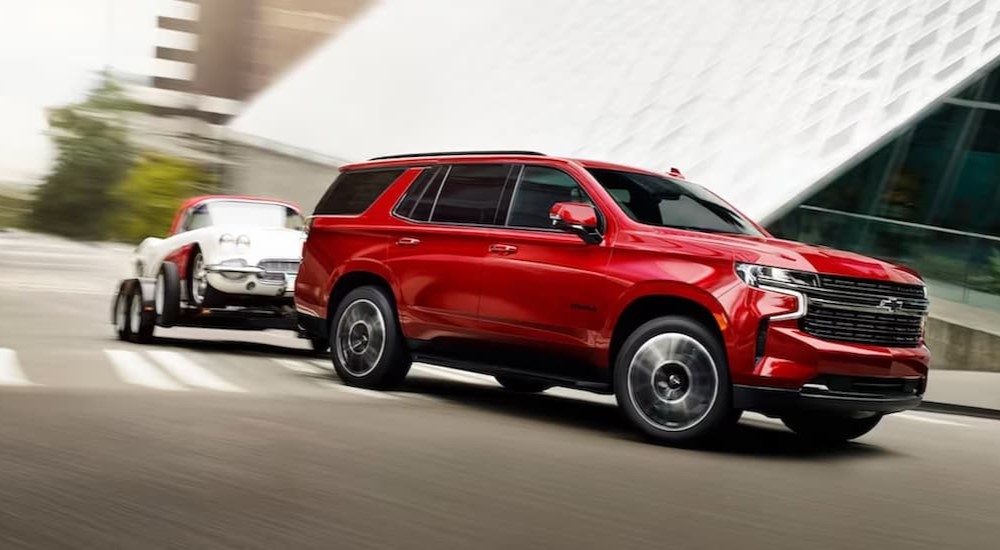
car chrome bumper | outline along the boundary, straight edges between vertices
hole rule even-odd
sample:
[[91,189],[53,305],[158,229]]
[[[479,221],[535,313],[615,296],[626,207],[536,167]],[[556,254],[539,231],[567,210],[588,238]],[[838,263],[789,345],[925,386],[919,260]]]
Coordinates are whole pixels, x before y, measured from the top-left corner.
[[229,294],[259,296],[268,296],[289,297],[293,296],[296,276],[291,274],[285,274],[283,278],[279,280],[262,278],[266,271],[255,268],[232,268],[226,265],[224,269],[208,270],[208,283],[216,290]]

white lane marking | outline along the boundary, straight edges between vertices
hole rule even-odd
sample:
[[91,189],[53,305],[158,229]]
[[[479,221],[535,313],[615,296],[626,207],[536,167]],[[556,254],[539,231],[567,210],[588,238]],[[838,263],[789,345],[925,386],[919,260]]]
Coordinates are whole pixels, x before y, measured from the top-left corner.
[[176,391],[182,391],[186,389],[157,368],[136,352],[124,350],[104,350],[121,379],[129,384],[148,387],[161,390]]
[[0,348],[0,385],[13,386],[31,386],[36,385],[27,378],[20,366],[15,351],[7,348]]
[[281,359],[275,358],[273,361],[285,368],[298,374],[314,376],[325,374],[326,371],[323,370],[318,367],[306,362],[297,360]]
[[332,360],[311,360],[308,362],[318,368],[320,372],[326,374],[334,371]]
[[747,411],[742,415],[742,419],[759,423],[773,425],[784,426],[783,422],[780,419],[769,417],[759,413]]
[[147,352],[160,366],[186,385],[217,391],[228,392],[244,392],[245,390],[222,379],[212,372],[193,362],[178,352],[165,350],[152,350]]
[[933,424],[954,426],[963,427],[968,427],[968,424],[941,419],[932,417],[922,414],[910,412],[900,413],[891,416],[894,417]]
[[317,383],[323,387],[333,389],[339,392],[360,396],[382,399],[394,400],[401,399],[397,395],[377,390],[372,390],[350,386],[327,379],[317,379]]
[[472,373],[443,367],[420,363],[412,365],[411,372],[419,375],[451,380],[466,383],[486,384],[494,386],[498,384],[493,377],[476,373]]

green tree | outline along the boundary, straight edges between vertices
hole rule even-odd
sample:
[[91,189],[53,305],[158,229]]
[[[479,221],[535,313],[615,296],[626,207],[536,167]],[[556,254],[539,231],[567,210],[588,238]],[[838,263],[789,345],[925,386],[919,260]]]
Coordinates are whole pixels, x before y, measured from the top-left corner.
[[145,154],[121,182],[112,189],[111,196],[115,208],[110,225],[110,238],[127,242],[138,242],[148,236],[165,236],[177,208],[184,199],[211,191],[215,185],[214,177],[203,170],[195,163],[182,159],[156,154]]
[[97,239],[105,237],[107,218],[114,207],[108,194],[122,178],[132,164],[133,152],[128,140],[126,124],[127,113],[136,109],[136,104],[130,101],[119,86],[106,74],[102,81],[91,91],[83,102],[52,110],[49,115],[49,123],[58,152],[54,168],[37,191],[33,202],[29,226],[35,229],[82,239]]

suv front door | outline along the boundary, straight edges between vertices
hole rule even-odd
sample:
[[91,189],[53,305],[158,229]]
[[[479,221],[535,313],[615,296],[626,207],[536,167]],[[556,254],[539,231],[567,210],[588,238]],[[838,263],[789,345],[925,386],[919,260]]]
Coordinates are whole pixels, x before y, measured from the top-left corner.
[[[571,368],[591,361],[594,343],[604,325],[608,301],[604,271],[610,259],[610,248],[604,243],[593,245],[584,243],[579,237],[553,228],[549,215],[552,205],[558,202],[592,202],[578,182],[568,173],[556,167],[525,165],[516,182],[502,226],[491,230],[485,251],[484,276],[479,306],[480,325],[486,336],[509,350],[523,352],[524,357],[545,360],[545,365],[523,364],[521,368],[560,367],[564,361]],[[568,373],[580,377],[580,371]]]

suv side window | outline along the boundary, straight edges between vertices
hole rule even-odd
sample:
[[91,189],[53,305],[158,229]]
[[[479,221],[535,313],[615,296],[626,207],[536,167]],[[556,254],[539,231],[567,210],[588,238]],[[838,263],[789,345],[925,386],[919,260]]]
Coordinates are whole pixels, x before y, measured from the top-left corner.
[[509,165],[469,164],[471,165],[452,165],[438,193],[430,217],[430,221],[437,222],[484,225],[502,224],[502,219],[498,220],[499,205],[508,179],[514,167]]
[[515,188],[505,225],[512,227],[550,229],[554,226],[549,216],[552,206],[559,202],[577,202],[592,203],[575,179],[567,173],[555,168],[527,165],[524,169],[521,179]]
[[381,169],[350,171],[343,173],[338,177],[320,200],[313,215],[357,215],[363,212],[404,172],[405,168],[392,168],[390,169]]
[[431,167],[423,170],[410,186],[403,197],[394,210],[394,214],[400,217],[416,221],[428,221],[431,212],[434,204],[441,181],[447,172],[447,167]]

